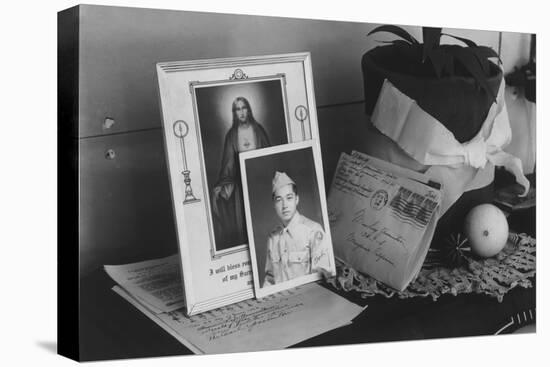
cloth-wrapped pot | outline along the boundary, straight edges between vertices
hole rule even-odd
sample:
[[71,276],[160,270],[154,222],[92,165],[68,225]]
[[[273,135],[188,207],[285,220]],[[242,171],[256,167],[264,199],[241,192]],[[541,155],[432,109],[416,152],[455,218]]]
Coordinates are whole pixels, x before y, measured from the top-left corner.
[[[448,234],[462,231],[463,220],[470,209],[478,204],[492,202],[493,196],[494,162],[506,162],[508,166],[517,166],[513,156],[502,156],[500,148],[510,140],[508,116],[503,100],[503,73],[497,65],[490,63],[490,76],[486,81],[499,103],[475,82],[474,78],[458,75],[439,79],[434,76],[421,74],[427,69],[417,67],[405,58],[399,57],[394,45],[375,48],[366,53],[362,60],[365,100],[365,110],[371,125],[364,144],[365,153],[420,172],[434,173],[448,193],[448,200],[444,205],[432,243],[436,248]],[[460,160],[439,159],[440,148],[435,148],[436,154],[423,154],[430,149],[426,145],[442,143],[433,138],[426,140],[425,136],[440,136],[437,134],[450,135],[455,149],[464,149],[464,163]],[[402,138],[407,126],[396,126],[394,115],[403,120],[401,124],[409,123],[407,119],[418,122],[417,131],[412,133],[413,138]],[[469,154],[477,150],[477,158],[482,157],[482,163],[469,162]],[[500,159],[485,159],[485,151],[498,152]],[[402,109],[403,100],[407,102],[407,106],[399,116],[394,110]],[[489,148],[487,143],[490,139],[498,142]],[[388,103],[384,96],[396,100]],[[434,121],[429,123],[423,120]]]

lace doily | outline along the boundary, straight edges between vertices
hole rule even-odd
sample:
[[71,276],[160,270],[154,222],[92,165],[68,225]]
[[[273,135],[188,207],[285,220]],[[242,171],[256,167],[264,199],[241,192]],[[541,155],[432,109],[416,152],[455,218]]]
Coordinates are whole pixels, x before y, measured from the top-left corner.
[[363,274],[346,265],[338,265],[337,270],[337,276],[329,279],[328,283],[337,289],[347,291],[357,291],[364,298],[380,294],[388,298],[395,296],[400,298],[423,297],[431,296],[434,300],[445,294],[475,293],[488,295],[497,298],[500,303],[505,294],[516,286],[527,288],[533,287],[530,279],[536,274],[536,240],[525,234],[510,234],[509,241],[505,247],[496,257],[482,260],[471,259],[463,266],[453,269],[440,266],[432,267],[424,266],[416,279],[402,293],[380,283],[371,277]]

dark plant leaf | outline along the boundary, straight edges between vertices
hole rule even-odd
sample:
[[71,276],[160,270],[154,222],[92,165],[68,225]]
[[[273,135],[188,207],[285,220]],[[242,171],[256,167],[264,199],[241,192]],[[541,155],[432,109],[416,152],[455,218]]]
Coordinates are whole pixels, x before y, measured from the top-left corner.
[[384,44],[391,45],[395,46],[398,50],[406,53],[410,56],[408,57],[414,57],[414,46],[405,40],[399,39],[400,40],[384,41],[376,41],[376,42]]
[[470,49],[469,49],[474,55],[477,59],[485,75],[488,77],[490,76],[490,71],[489,60],[476,52],[476,48],[472,48]]
[[396,49],[398,53],[399,57],[403,57],[409,60],[411,60],[415,58],[413,47],[411,44],[403,40],[395,40],[391,43]]
[[497,58],[500,63],[500,58],[496,52],[492,48],[484,46],[478,46],[471,48],[471,50],[477,58],[486,76],[490,77],[490,58]]
[[386,44],[390,44],[398,46],[404,46],[409,47],[409,48],[413,46],[408,42],[404,40],[400,39],[399,40],[385,41],[377,41],[375,42]]
[[447,53],[445,53],[446,55],[444,68],[444,72],[448,75],[450,76],[454,76],[455,72],[454,67],[454,57],[451,55]]
[[449,47],[448,52],[456,58],[472,76],[478,85],[480,87],[488,93],[492,98],[495,103],[496,101],[496,96],[490,87],[481,67],[477,58],[470,49],[458,46],[456,47]]
[[441,78],[444,67],[446,63],[446,58],[452,58],[451,55],[447,54],[444,50],[440,48],[435,48],[437,49],[433,49],[429,54],[428,57],[432,64],[434,68],[437,78]]
[[442,35],[448,36],[456,39],[464,43],[469,47],[477,47],[477,44],[474,42],[468,39],[461,37],[460,37],[445,33],[442,33]]
[[410,34],[407,31],[400,27],[392,25],[383,25],[374,29],[367,34],[367,36],[369,36],[376,33],[382,32],[386,32],[391,33],[407,41],[411,44],[419,44],[419,42]]
[[499,63],[503,63],[502,62],[498,54],[491,47],[483,46],[478,46],[474,48],[474,52],[478,55],[486,59],[493,58],[497,58]]
[[422,62],[425,62],[429,55],[431,51],[435,48],[439,46],[440,42],[441,32],[442,28],[426,27],[422,27],[423,37],[423,51]]

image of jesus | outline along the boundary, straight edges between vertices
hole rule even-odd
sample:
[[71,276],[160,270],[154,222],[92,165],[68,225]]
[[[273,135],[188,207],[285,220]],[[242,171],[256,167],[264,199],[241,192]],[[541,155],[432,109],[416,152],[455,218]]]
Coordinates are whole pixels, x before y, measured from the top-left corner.
[[219,176],[212,193],[212,200],[214,216],[214,229],[218,240],[216,248],[220,250],[247,243],[246,227],[240,170],[238,157],[239,153],[252,150],[271,146],[270,140],[264,128],[254,117],[249,101],[241,96],[235,99],[232,104],[232,125],[225,136],[224,146]]

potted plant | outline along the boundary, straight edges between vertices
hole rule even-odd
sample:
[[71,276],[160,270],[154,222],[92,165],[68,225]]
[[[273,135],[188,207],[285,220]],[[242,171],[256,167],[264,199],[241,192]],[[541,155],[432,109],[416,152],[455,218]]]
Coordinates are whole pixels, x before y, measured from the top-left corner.
[[[478,45],[471,40],[443,33],[441,28],[424,27],[422,44],[404,29],[393,25],[383,25],[371,31],[369,36],[383,32],[393,33],[397,38],[365,53],[362,59],[366,114],[371,116],[377,103],[384,81],[388,80],[400,91],[416,102],[423,110],[436,119],[448,129],[460,143],[468,142],[477,135],[486,119],[490,108],[496,101],[503,74],[498,64],[499,60],[498,54],[490,47]],[[475,205],[492,201],[494,195],[492,182],[494,171],[492,166],[487,168],[492,170],[483,186],[465,193],[448,209],[440,220],[432,243],[436,246],[452,233],[460,232],[467,212]],[[378,142],[368,143],[371,147],[367,153],[416,170],[422,170],[422,165],[412,161],[409,157],[400,157],[400,149],[394,147],[390,141],[379,133]],[[460,41],[463,45],[440,43],[444,36]],[[379,143],[386,139],[384,144]]]
[[[362,59],[362,65],[367,114],[371,114],[378,97],[384,79],[388,79],[399,89],[413,99],[425,110],[445,125],[461,143],[471,139],[479,130],[491,105],[494,101],[503,75],[501,69],[491,60],[498,60],[498,54],[488,46],[480,46],[468,39],[443,33],[441,28],[423,27],[423,43],[420,43],[404,29],[393,25],[385,25],[376,28],[370,32],[368,36],[381,32],[390,32],[400,38],[366,52]],[[440,42],[443,36],[454,38],[464,43],[464,46],[444,44]]]

